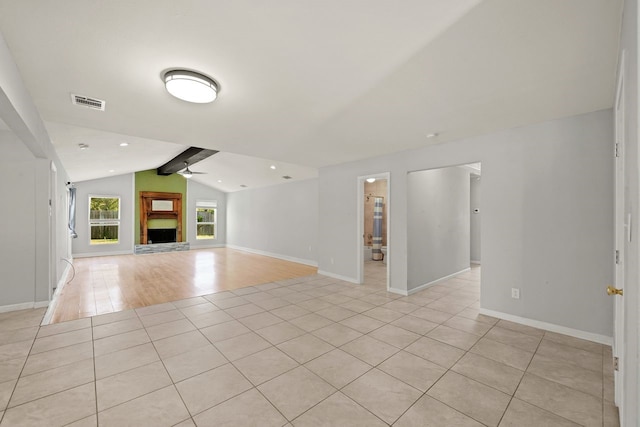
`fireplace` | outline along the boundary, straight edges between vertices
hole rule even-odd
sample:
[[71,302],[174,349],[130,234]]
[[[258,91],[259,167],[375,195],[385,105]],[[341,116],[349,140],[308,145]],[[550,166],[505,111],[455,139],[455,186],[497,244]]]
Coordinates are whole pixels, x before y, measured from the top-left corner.
[[173,243],[177,241],[176,239],[177,235],[176,232],[176,228],[164,228],[160,229],[147,229],[147,243],[151,244],[160,243]]
[[[144,245],[150,243],[165,243],[182,242],[183,237],[182,230],[182,193],[148,192],[140,191],[140,244]],[[159,235],[153,236],[152,233],[158,229],[149,228],[149,220],[175,220],[175,228],[161,230],[172,230],[169,232],[159,232]],[[162,226],[158,224],[155,226]]]

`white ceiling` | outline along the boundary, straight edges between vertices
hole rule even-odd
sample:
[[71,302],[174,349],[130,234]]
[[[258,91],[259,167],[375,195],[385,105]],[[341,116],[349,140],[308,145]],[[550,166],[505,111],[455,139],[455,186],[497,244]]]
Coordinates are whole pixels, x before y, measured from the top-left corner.
[[[253,187],[281,182],[286,169],[296,180],[316,176],[318,167],[366,158],[540,121],[612,107],[622,0],[403,0],[402,5],[386,0],[365,0],[309,2],[297,0],[255,1],[175,0],[63,0],[49,3],[38,0],[0,0],[0,27],[69,174],[75,182],[116,173],[157,167],[190,145],[222,151],[192,168],[210,172],[195,179],[225,191],[237,191],[240,183]],[[171,97],[164,89],[160,76],[169,68],[191,68],[214,77],[222,86],[217,100],[210,105],[192,105]],[[99,112],[70,104],[70,92],[106,100],[106,112]],[[115,143],[125,138],[131,145],[123,150]],[[79,152],[78,142],[89,143],[91,149]],[[280,163],[283,169],[267,170],[268,164]],[[437,138],[425,139],[430,132],[439,132]]]

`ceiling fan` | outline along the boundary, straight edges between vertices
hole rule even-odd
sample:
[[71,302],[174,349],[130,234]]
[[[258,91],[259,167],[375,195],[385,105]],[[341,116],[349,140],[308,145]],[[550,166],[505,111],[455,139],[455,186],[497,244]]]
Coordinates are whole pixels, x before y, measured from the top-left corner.
[[197,174],[206,174],[206,172],[202,172],[192,171],[189,169],[189,165],[187,161],[184,162],[185,165],[185,169],[181,171],[177,172],[179,174],[188,179],[192,177],[192,175]]

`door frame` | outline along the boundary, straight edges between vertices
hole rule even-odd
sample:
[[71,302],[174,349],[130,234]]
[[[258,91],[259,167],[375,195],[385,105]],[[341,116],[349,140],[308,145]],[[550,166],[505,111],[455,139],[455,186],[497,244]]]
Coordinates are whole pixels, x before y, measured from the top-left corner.
[[356,236],[357,272],[357,284],[364,284],[364,259],[363,250],[364,246],[363,242],[364,226],[364,184],[367,178],[383,179],[387,180],[387,191],[385,196],[386,212],[387,247],[386,262],[386,288],[389,292],[390,284],[391,260],[392,259],[391,240],[392,233],[391,232],[391,176],[390,172],[381,172],[383,173],[370,174],[357,177],[357,232]]
[[57,229],[57,169],[54,162],[50,161],[49,191],[49,274],[48,301],[53,300],[54,291],[57,286],[58,276]]
[[[614,109],[614,207],[614,287],[624,291],[625,285],[625,269],[627,248],[631,238],[631,217],[625,213],[625,156],[627,145],[625,130],[626,119],[625,90],[625,51],[623,50],[620,57],[619,73],[616,86]],[[624,425],[625,413],[624,409],[626,382],[625,374],[626,370],[625,343],[626,339],[625,334],[625,301],[624,296],[614,295],[614,323],[612,353],[614,360],[618,361],[618,368],[614,372],[614,403],[618,408],[621,425]]]

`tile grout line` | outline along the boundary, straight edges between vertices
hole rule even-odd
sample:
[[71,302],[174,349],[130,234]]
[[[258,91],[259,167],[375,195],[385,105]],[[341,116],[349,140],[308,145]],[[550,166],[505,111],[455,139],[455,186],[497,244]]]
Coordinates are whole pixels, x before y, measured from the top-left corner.
[[[350,384],[356,381],[363,376],[372,371],[376,369],[381,372],[390,376],[393,378],[414,389],[416,388],[415,387],[396,377],[378,368],[382,363],[398,354],[400,352],[405,350],[403,349],[409,346],[406,346],[403,348],[398,349],[398,351],[389,356],[375,366],[372,366],[368,363],[357,356],[353,355],[347,352],[345,353],[349,354],[364,363],[368,366],[370,366],[370,369],[369,369],[365,372],[340,388],[335,390],[338,392],[340,392]],[[426,395],[427,391],[437,383],[437,381],[449,371],[449,369],[448,369],[433,383],[426,391],[422,393],[420,397],[411,405],[397,418],[393,421],[395,422],[419,400],[425,395]],[[362,336],[368,335],[372,332],[381,328],[388,325],[391,325],[395,320],[391,322],[387,322],[381,321],[383,325],[370,331],[366,334],[362,334]],[[358,337],[343,344],[339,347],[335,347],[335,349],[338,349],[342,351],[341,347],[350,343],[362,337]],[[306,362],[305,363],[305,364],[310,362],[328,353],[324,353],[321,355],[317,356],[317,357]],[[354,402],[360,407],[371,413],[368,409],[364,407],[357,402]],[[389,345],[391,344],[386,343],[383,341],[378,340],[373,337],[369,337],[377,341],[379,341],[385,344]],[[310,410],[322,402],[318,402],[317,404],[308,409],[305,413]],[[331,319],[327,319],[333,322],[335,324],[341,324],[340,322],[336,322]],[[360,313],[356,313],[354,316],[350,316],[349,318],[357,315],[360,314],[364,315],[364,312]],[[402,313],[403,317],[407,315],[410,315],[410,313]],[[422,336],[420,337],[424,337],[427,335],[421,334],[416,334]],[[379,321],[381,320],[370,317],[371,319]],[[387,303],[383,304],[375,307],[382,307],[382,305],[386,305]],[[344,395],[348,398],[353,401],[348,395]],[[382,421],[386,424],[388,424],[383,419]],[[420,339],[419,337],[418,339],[414,340],[414,342]],[[329,398],[328,397],[322,400],[323,401]],[[418,310],[418,307],[417,309],[412,311],[412,312]],[[347,318],[340,320],[342,321],[347,319]],[[450,408],[458,412],[460,412],[452,408]],[[376,416],[378,415],[372,414],[378,418],[380,418]],[[455,317],[456,315],[455,314],[451,317]],[[393,347],[397,349],[397,347],[393,346],[391,347]],[[440,322],[439,326],[443,324],[441,323]],[[347,326],[348,328],[347,324],[342,326]],[[431,329],[431,330],[435,329],[435,327]],[[329,343],[329,344],[333,346],[333,344]],[[467,352],[469,351],[465,351],[465,355]],[[489,329],[485,334],[488,333]],[[416,389],[417,391],[421,391],[417,389]],[[332,325],[328,325],[326,326],[330,326]],[[410,331],[408,332],[412,332],[414,331]],[[483,337],[481,335],[481,337],[479,339]],[[397,300],[396,298],[394,301]],[[438,366],[440,365],[435,364]],[[332,395],[335,394],[334,392]],[[420,306],[423,307],[425,306]],[[446,313],[449,314],[451,313]],[[321,329],[323,328],[318,328]],[[356,331],[359,332],[361,331]],[[465,332],[467,331],[462,331]],[[310,333],[312,332],[307,332]],[[415,356],[418,357],[420,356]],[[463,357],[462,355],[461,358]],[[432,363],[434,362],[429,362]],[[276,378],[278,377],[273,377]]]
[[[2,416],[0,418],[0,424],[6,416],[9,409],[9,405],[17,388],[19,382],[21,378],[28,359],[30,355],[36,340],[41,328],[40,324],[45,315],[44,311],[42,317],[38,323],[38,329],[33,339],[30,347],[25,358],[17,378],[14,380],[16,381],[14,385],[6,406],[3,410]],[[12,408],[20,406],[21,405],[17,405]]]
[[92,356],[94,380],[94,389],[95,405],[95,409],[96,425],[99,425],[98,396],[97,385],[98,380],[97,379],[96,361],[95,350],[95,345],[93,325],[93,318],[91,318],[90,326],[91,330],[92,350]]
[[[146,327],[142,321],[142,319],[140,319],[142,325],[145,332],[149,338],[152,345],[157,355],[159,360],[162,364],[163,368],[165,371],[168,377],[171,382],[171,385],[179,397],[184,407],[189,415],[187,419],[183,420],[175,424],[179,424],[189,419],[193,420],[194,415],[192,414],[177,387],[175,382],[171,376],[171,375],[165,364],[163,359],[158,351],[154,341],[150,337]],[[162,388],[155,390],[145,394],[146,395],[165,388],[167,387],[162,387]],[[185,319],[195,327],[191,321],[185,315]],[[174,308],[184,315],[179,309],[174,306]],[[143,396],[139,396],[129,401],[131,401]],[[206,338],[199,330],[196,326],[196,330],[202,334]],[[139,318],[141,316],[136,312]]]
[[[106,408],[102,411],[96,413],[96,417],[100,413],[111,409],[126,403],[128,403],[136,399],[147,395],[164,388],[169,387],[167,386],[145,393],[141,395],[122,402],[108,408]],[[104,377],[100,379],[100,381],[118,375],[128,372],[130,372],[134,370],[158,362],[154,361],[144,365],[138,366],[110,375]],[[131,349],[131,348],[140,347],[146,344],[153,344],[151,340],[147,343],[145,343],[129,347],[125,349],[119,350],[120,351]],[[95,379],[96,387],[96,411],[98,405],[97,384],[98,380],[96,375],[96,381]],[[147,330],[143,327],[133,331],[144,330],[148,337]],[[154,345],[154,349],[157,355],[157,351]],[[132,331],[127,331],[125,333],[134,332]],[[94,359],[94,369],[95,367],[95,357]],[[113,353],[108,353],[104,355],[112,354]],[[158,354],[158,359],[161,360],[159,356]],[[139,318],[137,311],[136,314]],[[101,357],[105,355],[99,356]],[[111,322],[114,323],[116,322]],[[120,334],[115,334],[118,335]],[[107,338],[109,337],[104,337]]]
[[[368,366],[370,366],[370,369],[365,372],[361,375],[349,382],[339,389],[337,389],[339,393],[340,392],[346,387],[350,384],[356,381],[363,376],[372,371],[375,369],[390,376],[395,379],[412,388],[415,389],[415,387],[398,378],[379,369],[378,366],[379,366],[387,360],[393,357],[399,353],[400,351],[404,351],[404,349],[409,346],[405,346],[404,348],[401,348],[396,352],[391,355],[376,365],[372,366],[368,363],[356,356],[352,355],[352,354],[347,352],[347,353],[364,363]],[[449,368],[424,392],[423,392],[417,400],[412,404],[398,417],[394,420],[394,424],[399,419],[419,400],[427,393],[429,389],[435,385],[438,381],[443,376],[451,369]],[[392,323],[399,319],[397,319],[391,322],[386,322],[369,316],[366,316],[371,318],[371,319],[383,322],[384,324],[372,330],[365,334],[362,334],[362,336],[368,335],[372,332],[381,328],[388,325],[392,325]],[[360,338],[362,337],[358,337],[357,339],[351,340],[339,347],[336,347],[336,349],[340,349],[342,351],[341,347],[350,343],[351,342]],[[416,309],[409,313],[402,313],[403,317],[409,315],[413,312],[418,310],[420,308],[416,308]],[[361,407],[367,411],[370,412],[367,408],[365,408],[357,402],[354,402],[360,407]],[[381,307],[379,308],[385,308],[381,306],[388,304],[388,302],[383,304],[375,306],[375,308]],[[350,317],[353,317],[359,314],[363,315],[367,315],[363,313],[370,310],[367,310],[364,312],[358,313],[353,316]],[[305,362],[307,363],[318,358],[322,356],[323,355],[320,355],[315,358],[310,360],[311,361]],[[427,335],[423,334],[416,334],[422,336],[420,337],[424,337]],[[314,407],[321,402],[319,402],[311,408],[307,409],[310,410]],[[461,413],[454,408],[450,408],[459,413]],[[348,395],[344,395],[348,398],[353,401]],[[333,321],[335,325],[335,323],[341,324],[342,323]],[[398,300],[398,298],[397,298],[390,302],[392,302]],[[485,332],[485,334],[489,332],[492,328]],[[455,314],[454,314],[450,317],[454,317],[457,315]],[[378,341],[376,338],[372,337],[369,337]],[[444,323],[439,323],[438,326],[440,326]],[[485,335],[482,335],[478,340],[482,338]],[[385,344],[389,345],[390,344],[383,342],[385,341],[381,341]],[[468,353],[468,350],[465,350],[465,354]],[[388,424],[383,419],[382,421],[386,424]],[[471,305],[470,303],[469,305],[465,307],[465,309]],[[429,332],[437,327],[437,326],[433,328],[428,332]],[[419,337],[418,339],[414,340],[414,342],[420,339]],[[459,358],[458,360],[460,360],[464,355]],[[347,319],[347,318],[340,320],[342,321]],[[378,415],[372,414],[378,418],[380,418],[376,416]],[[426,305],[422,306],[419,307],[426,307]],[[327,399],[328,399],[328,397],[324,399],[323,400],[323,401]],[[342,326],[347,326],[348,328],[347,324]],[[464,332],[469,333],[466,331],[461,331]],[[468,416],[465,414],[461,414],[466,416]],[[435,300],[436,302],[439,298]],[[392,346],[393,347],[397,348],[398,347]],[[436,311],[440,311],[438,310],[436,309]],[[452,313],[448,313],[446,314],[450,314]],[[412,332],[414,331],[410,331],[408,332]],[[435,364],[438,366],[440,365]],[[447,406],[449,405],[444,404]],[[333,319],[328,319],[331,320]],[[422,319],[425,320],[427,319]],[[473,319],[468,319],[471,320]],[[318,328],[321,329],[323,328]],[[359,332],[361,331],[356,331]],[[415,356],[418,357],[420,356]],[[432,363],[434,362],[429,362]]]
[[[332,321],[330,318],[329,320],[335,323],[339,323],[338,322]],[[136,311],[136,313],[138,316],[139,317],[138,313]],[[159,313],[155,313],[153,314],[157,314]],[[200,329],[196,328],[197,329],[199,330]],[[145,329],[146,331],[146,326]],[[236,318],[235,320],[237,320]],[[246,355],[245,357],[247,357]],[[283,320],[284,320],[284,319],[283,318]],[[344,320],[344,319],[343,318],[343,320]],[[166,322],[165,321],[165,323],[166,323]],[[155,326],[155,325],[154,324],[154,326]],[[143,325],[143,327],[144,327],[144,326]],[[212,344],[213,344],[213,343],[212,342]],[[95,364],[95,361],[94,362]],[[234,366],[235,366],[235,365],[234,364]]]
[[[513,394],[511,395],[508,403],[504,411],[499,420],[498,424],[501,422],[515,396],[530,366],[544,338],[544,333],[540,339],[540,340],[536,346],[536,350],[534,351],[532,356],[523,374],[514,390]],[[547,411],[550,412],[552,411]]]
[[[339,389],[330,384],[323,378],[319,376],[305,366],[305,364],[322,356],[336,349],[339,349],[339,347],[335,347],[333,344],[326,342],[333,347],[333,349],[319,355],[309,360],[304,363],[301,363],[294,359],[291,360],[293,360],[299,365],[282,373],[260,384],[261,385],[277,378],[300,367],[303,367],[308,370],[315,376],[316,376],[331,387],[336,390],[335,392],[315,404],[303,412],[303,414],[312,409],[313,408],[323,401],[327,399],[331,396],[338,392],[343,388],[347,386],[348,384]],[[235,369],[237,369],[247,380],[253,387],[257,391],[282,415],[285,420],[289,421],[287,417],[282,414],[280,410],[259,390],[258,386],[254,385],[253,384],[236,366],[232,361],[228,362],[233,365]],[[290,320],[291,320],[297,319],[296,318],[305,316],[307,314],[300,316],[288,320],[280,318],[283,322],[279,322],[278,324],[284,323],[285,322],[291,325]],[[215,405],[210,408],[205,409],[204,411],[200,412],[201,413],[212,408],[217,406],[236,396],[233,396],[228,399]],[[249,357],[262,351],[266,350],[267,349],[263,349],[245,356],[243,358],[247,357]],[[269,348],[274,348],[280,351],[282,351],[275,345],[269,342],[270,346]],[[299,337],[299,336],[290,339],[278,344],[283,344],[283,343],[291,341]],[[336,322],[331,319],[325,318],[332,322],[332,324],[339,324],[339,322]],[[371,367],[371,368],[361,375],[361,376],[374,369],[374,367]],[[305,334],[309,334],[313,335],[311,332],[305,331],[306,333],[300,336],[304,336]],[[370,412],[365,408],[361,406],[363,405],[358,404],[359,407],[361,407],[368,412]],[[238,322],[242,323],[240,319],[233,319]],[[256,333],[255,332],[257,331],[250,329],[250,332]],[[294,418],[294,420],[297,418],[302,415],[302,414],[301,414]],[[370,366],[369,364],[361,360],[364,363],[368,365],[366,366]],[[238,336],[248,334],[249,332],[246,332],[248,333],[238,335]],[[342,345],[344,345],[354,340],[350,340],[350,341]],[[297,307],[297,304],[293,303],[290,305],[296,305]],[[215,343],[211,343],[215,348]],[[334,306],[336,306],[336,304],[330,303]],[[349,384],[357,379],[357,378],[352,381]],[[357,315],[359,313],[357,313],[353,315]],[[241,359],[237,359],[237,360],[241,360],[242,358],[239,358]],[[228,338],[230,339],[234,338],[233,336],[232,338]],[[293,420],[290,420],[291,423]],[[271,311],[267,311],[265,312],[269,312]],[[325,316],[319,315],[323,317]],[[246,316],[244,317],[248,317],[250,316]],[[330,326],[332,325],[328,325],[326,326]],[[343,325],[341,326],[345,326],[347,325]],[[321,329],[323,328],[319,328],[317,329]],[[289,355],[286,356],[290,357]],[[351,400],[353,399],[348,398]],[[313,313],[315,312],[310,312]],[[260,328],[263,329],[265,328]],[[315,337],[318,338],[320,337]],[[358,358],[356,357],[359,360]]]
[[[10,408],[5,408],[2,418],[0,418],[0,422],[4,419],[9,409],[17,408],[37,401],[49,397],[54,396],[75,388],[80,387],[89,383],[82,384],[71,387],[34,399],[21,403]],[[26,365],[27,359],[31,356],[31,352],[36,340],[42,326],[38,326],[38,330],[34,338],[28,354],[26,358],[18,378],[16,380],[16,385],[15,385],[8,402],[9,404],[17,387],[18,381],[23,378],[22,373]],[[49,335],[41,338],[46,338],[52,336],[58,335],[67,332],[59,332],[61,333]],[[51,369],[48,369],[37,373],[36,374],[44,372]],[[37,354],[42,354],[47,353],[46,352],[36,353]],[[75,422],[80,420],[72,420],[71,423]],[[70,346],[58,347],[61,348],[65,348]],[[74,332],[78,330],[68,331],[69,332]],[[53,351],[58,349],[47,350],[49,351]],[[80,330],[86,328],[81,328]],[[57,368],[50,368],[55,369]]]
[[[468,350],[459,349],[466,352],[461,356],[448,368],[446,370],[422,395],[399,416],[394,422],[396,422],[407,412],[421,399],[425,396],[431,398],[448,407],[456,412],[461,414],[482,424],[484,423],[474,418],[470,415],[464,413],[444,402],[433,396],[427,394],[449,371],[453,372],[466,378],[470,380],[491,388],[496,389],[481,382],[471,378],[452,370],[452,369],[466,354],[470,353],[471,348]],[[490,329],[486,331],[483,335],[479,337],[476,343],[481,339],[484,338],[495,325],[493,325]],[[501,417],[501,419],[508,407],[507,405]],[[442,367],[441,365],[435,364],[438,366]],[[449,345],[451,344],[443,343]],[[452,346],[456,348],[458,347]]]
[[[376,368],[385,361],[392,357],[393,357],[401,351],[405,351],[406,345],[402,348],[398,349],[397,347],[393,346],[394,347],[399,350],[393,354],[385,359],[381,362],[376,365],[377,366],[372,367],[364,373],[339,389],[336,388],[331,385],[332,388],[336,389],[336,392],[333,393],[329,396],[314,405],[306,410],[304,413],[305,413],[310,410],[317,405],[335,394],[338,391],[340,391],[359,378],[374,369],[378,369],[380,368]],[[290,319],[281,319],[285,322],[286,322],[291,325],[296,326],[291,323],[291,321],[304,316],[311,313],[316,314],[332,322],[329,326],[335,325],[339,325],[352,329],[354,328],[352,328],[346,325],[341,324],[340,322],[356,316],[359,315],[363,315],[368,317],[370,317],[363,313],[370,310],[366,310],[365,312],[354,312],[354,314],[353,315],[341,320],[337,322],[331,319],[327,318],[320,314],[317,314],[317,311],[313,311],[307,310],[311,312],[310,313]],[[503,418],[514,397],[517,390],[520,386],[525,374],[527,374],[527,372],[533,360],[533,358],[537,353],[542,341],[545,337],[544,333],[538,343],[532,357],[527,366],[527,367],[524,372],[522,377],[520,379],[513,394],[512,394],[506,407],[502,414],[501,419]],[[407,411],[412,407],[414,406],[416,402],[424,396],[428,391],[434,385],[448,372],[449,372],[454,365],[463,357],[468,354],[469,354],[471,349],[467,350],[462,349],[466,352],[452,365],[452,367],[447,369],[444,374],[437,379],[419,398],[411,405],[407,409],[400,417]],[[370,331],[365,334],[363,334],[361,332],[354,329],[354,330],[363,335],[360,336],[368,335],[372,332],[381,328],[382,328],[387,325],[391,325],[394,326],[399,327],[404,330],[415,333],[416,332],[410,331],[400,326],[393,325],[393,324],[397,319],[390,322],[383,321],[383,325],[382,325]],[[439,311],[440,310],[432,308],[427,306],[433,302],[432,300],[432,302],[425,304],[427,305],[416,304],[413,302],[409,302],[414,304],[419,306],[420,307],[408,313],[400,312],[396,312],[399,314],[403,314],[401,318],[410,315],[414,312],[420,308],[428,308]],[[367,296],[371,295],[378,294],[378,292],[371,292],[364,296],[352,298],[347,295],[344,296],[352,299],[351,300],[357,301],[361,301],[361,298],[365,298]],[[97,382],[96,378],[95,365],[95,342],[93,339],[93,329],[92,332],[92,342],[94,349],[94,356],[93,354],[94,362],[94,382]],[[476,343],[481,339],[490,331],[494,328],[501,326],[496,323],[490,326],[492,327],[475,341]],[[442,294],[444,295],[435,300],[436,301],[442,298],[449,296],[454,292],[456,292],[462,289],[463,288],[454,288],[457,289],[452,292]],[[341,347],[361,337],[358,337],[343,344],[339,347],[332,346],[334,345],[330,343],[329,344],[335,349],[339,349],[342,351]],[[381,304],[373,304],[376,306],[373,308],[378,308],[383,306],[384,305],[397,300],[401,297],[397,298],[392,300],[388,302]],[[603,377],[602,397],[603,403],[603,413],[604,411],[604,374],[602,371],[601,373]],[[328,308],[337,307],[341,307],[345,309],[350,310],[348,309],[349,308],[343,307],[339,304],[326,301],[327,302],[333,306],[331,307],[326,307]],[[313,332],[319,329],[322,329],[322,326],[321,328],[317,328],[311,331],[304,330],[305,334],[303,334],[303,336],[307,334],[315,336]],[[242,372],[240,372],[233,362],[229,361],[224,354],[221,355],[237,370],[246,378]],[[411,387],[416,388],[414,387],[400,379],[390,374],[386,374],[394,378]],[[227,322],[236,321],[244,325],[241,321],[242,317],[240,318],[232,318]],[[448,319],[459,316],[464,318],[467,318],[463,316],[460,316],[460,312],[454,314],[450,313],[446,313],[451,315],[452,316]],[[301,307],[297,305],[301,302],[308,301],[306,300],[296,302],[292,303],[290,301],[286,301],[289,302],[291,306],[292,305],[299,307]],[[444,322],[438,323],[436,324],[439,325],[435,327],[426,332],[428,333],[432,330],[440,326],[444,325],[444,323],[449,320],[445,320]],[[292,368],[292,369],[280,374],[273,378],[269,380],[267,381],[269,381],[287,373],[296,368]],[[303,283],[305,282],[300,282],[302,283],[296,283],[288,285],[284,285],[283,287],[290,287],[298,285]],[[461,331],[466,333],[470,333],[469,332],[462,329],[459,329],[454,326],[449,326],[456,330]],[[212,407],[212,408],[219,405],[234,397],[236,397],[238,395],[231,397],[222,402],[220,402]],[[473,303],[465,305],[465,310],[469,308],[473,308],[474,307],[470,307],[476,303]],[[212,342],[205,336],[207,340],[212,346],[218,350],[215,344]],[[488,385],[473,379],[461,374],[458,374],[466,377],[473,381],[476,381],[486,386]],[[270,347],[268,348],[275,348],[279,350],[276,345],[275,345],[270,342],[269,341]],[[323,353],[322,355],[317,356],[314,358],[304,363],[307,363],[320,357],[327,353]],[[604,363],[604,358],[605,360],[604,354],[602,354],[604,351],[604,347],[602,347],[601,351],[601,355],[603,359],[603,365]],[[256,352],[250,354],[242,357],[248,357],[261,351],[263,351],[266,349],[263,349]],[[201,330],[202,328],[195,327],[195,325],[194,324],[195,329],[201,333],[204,337],[204,335]],[[259,307],[265,311],[262,312],[267,313],[271,313],[271,310],[267,310],[262,307]],[[543,408],[539,408],[542,410],[552,413],[557,416],[560,416],[556,414]],[[523,332],[506,328],[514,332],[515,332],[523,334]],[[323,297],[313,296],[309,300],[318,298],[320,299]],[[179,307],[174,307],[174,309],[178,310],[180,313],[184,315],[181,311]],[[367,363],[363,361],[359,358],[355,356],[356,359],[361,361],[365,363],[369,366],[372,366]],[[164,360],[161,358],[159,358],[162,363],[166,370],[166,366],[164,364]],[[298,363],[298,367],[303,366],[307,369],[305,365],[300,363],[296,361]],[[173,322],[171,321],[167,322],[162,322],[158,324],[151,326],[154,326],[166,323]],[[147,334],[148,335],[147,327],[143,325],[143,328]],[[421,337],[425,337],[428,335],[424,334],[416,334]],[[151,340],[152,345],[154,345],[154,349],[155,349],[157,354],[157,348],[155,348],[155,345],[153,340]],[[186,320],[192,324],[191,319],[187,317],[186,316]],[[173,385],[175,386],[175,383],[169,374],[169,376]],[[177,335],[172,335],[168,337],[164,337],[163,339],[172,337],[181,334],[175,334]],[[250,331],[251,332],[255,333],[257,331],[250,328],[249,327]],[[33,340],[31,348],[33,348],[36,339]],[[250,301],[246,303],[248,304],[250,303],[255,305],[254,301]],[[581,348],[570,346],[572,345],[566,345],[569,347],[579,349]],[[283,342],[288,342],[298,337],[294,337],[289,340]],[[136,311],[136,315],[137,315],[139,320],[140,320],[140,316]],[[203,327],[203,328],[216,325],[218,324],[213,324],[215,325],[210,325]],[[324,286],[335,286],[332,284],[328,284]],[[25,360],[25,364],[23,364],[23,371],[26,364],[26,359]],[[96,391],[96,406],[97,404],[97,389]],[[327,381],[322,378],[323,377],[318,377],[325,382]],[[163,312],[158,312],[160,313],[153,313],[149,315],[155,314],[159,314]],[[22,370],[21,373],[18,379],[23,376],[22,375]],[[304,293],[304,290],[301,290],[299,293]],[[222,323],[217,323],[219,324],[228,323],[226,322],[220,322]],[[30,356],[31,349],[30,348],[28,357],[27,358],[28,359],[29,354]],[[251,387],[257,389],[258,386],[255,386]],[[472,319],[468,319],[468,320],[478,322]],[[417,339],[412,342],[414,342],[420,339],[421,338],[417,338]],[[380,341],[386,344],[389,344],[384,341]],[[210,301],[208,302],[212,303],[215,307],[215,304]],[[449,345],[451,345],[445,342],[444,343],[444,344]],[[496,389],[494,387],[490,386],[487,387],[493,388]],[[359,408],[363,406],[358,404]],[[291,291],[297,293],[299,292],[297,291]],[[273,298],[281,298],[279,297],[273,296],[275,297]],[[513,347],[509,344],[505,344],[506,345],[510,345],[508,346]],[[97,407],[96,409],[96,417],[97,415]],[[380,321],[377,319],[373,318],[372,319]],[[17,385],[17,381],[19,380],[16,380],[16,387]],[[369,412],[366,408],[362,408],[366,410]],[[604,412],[603,414],[603,421],[604,419]],[[352,399],[347,396],[351,401]],[[251,295],[253,293],[251,293],[247,295]],[[371,337],[369,337],[375,339],[377,338]],[[326,341],[322,339],[322,341],[328,342]],[[439,340],[438,340],[436,341],[443,342]],[[206,408],[208,409],[206,410],[211,409],[211,408]],[[530,335],[525,333],[524,333],[526,335]],[[314,375],[316,375],[317,376],[318,375],[314,373]],[[249,382],[251,384],[252,384],[250,380]],[[14,387],[14,392],[15,390],[15,385]],[[243,316],[246,317],[250,317],[248,316]],[[481,322],[479,323],[483,323],[485,322]],[[266,398],[264,395],[262,396]],[[460,412],[458,411],[456,410],[456,412]],[[224,311],[223,309],[220,310]],[[451,408],[454,409],[455,411],[455,408]],[[299,416],[302,415],[301,413]],[[396,422],[398,418],[397,417]],[[240,297],[242,296],[237,296]],[[317,310],[320,311],[322,310]],[[397,310],[392,310],[395,311]],[[183,319],[178,319],[181,320]],[[425,320],[427,319],[422,319]],[[239,334],[242,335],[244,334]],[[319,338],[321,337],[316,337]],[[334,350],[329,350],[332,351]],[[483,357],[485,356],[480,356]],[[488,359],[491,360],[493,359]],[[499,363],[501,362],[496,362]],[[604,370],[604,365],[603,368]],[[204,371],[207,372],[209,371]],[[533,375],[535,374],[530,374]],[[568,387],[571,388],[573,387]],[[534,406],[536,405],[531,405]]]
[[[146,344],[150,344],[153,346],[154,350],[158,356],[158,360],[153,362],[147,363],[147,364],[131,368],[108,376],[100,379],[101,380],[115,376],[127,372],[129,372],[142,367],[147,366],[154,363],[161,362],[172,384],[170,385],[175,388],[176,383],[174,382],[164,364],[164,362],[157,351],[152,339],[148,335],[148,333],[143,324],[142,328],[136,329],[137,330],[144,330],[149,338],[149,342],[126,348],[128,349],[142,346]],[[170,386],[165,386],[158,389],[153,390],[143,394],[117,404],[111,407],[105,409],[105,411],[110,409],[115,408],[126,403],[128,403],[134,400],[150,394],[159,390],[169,387]],[[181,395],[176,388],[176,391],[180,397],[187,411],[191,416],[188,418],[192,418],[191,414],[188,409]],[[216,368],[211,369],[204,372],[208,372]],[[186,419],[179,422],[178,424],[187,420]],[[96,397],[96,406],[97,404],[97,395]],[[138,318],[140,317],[136,311]],[[158,312],[153,314],[159,314]],[[132,332],[131,330],[127,332]],[[127,349],[122,349],[125,350]],[[96,382],[97,384],[97,379]]]

